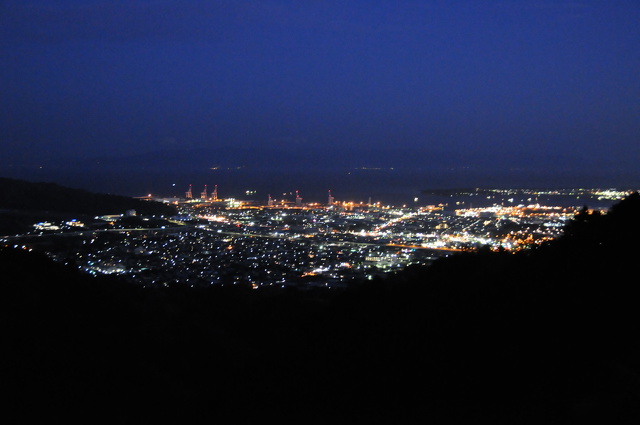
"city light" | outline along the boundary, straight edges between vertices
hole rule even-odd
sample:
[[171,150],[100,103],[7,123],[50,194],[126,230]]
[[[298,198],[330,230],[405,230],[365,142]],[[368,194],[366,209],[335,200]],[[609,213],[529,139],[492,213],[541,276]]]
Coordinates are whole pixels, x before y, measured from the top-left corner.
[[[567,223],[583,207],[540,203],[541,195],[571,197],[588,193],[595,198],[624,196],[625,191],[575,189],[550,193],[527,190],[475,190],[449,202],[430,205],[397,207],[376,202],[338,201],[331,195],[326,204],[315,202],[304,203],[298,191],[282,194],[286,197],[276,202],[269,196],[267,204],[248,202],[232,197],[222,200],[214,196],[204,198],[206,186],[202,198],[194,200],[188,195],[174,202],[178,209],[177,216],[162,218],[139,216],[133,211],[96,217],[93,222],[70,219],[59,222],[37,222],[30,233],[13,237],[28,246],[46,243],[48,256],[61,261],[73,260],[80,269],[90,274],[117,274],[123,278],[144,285],[165,285],[188,282],[189,286],[245,284],[254,289],[275,285],[280,286],[321,285],[325,287],[343,287],[353,281],[388,274],[411,265],[429,265],[441,257],[484,247],[494,250],[516,251],[537,246],[560,236]],[[479,196],[486,200],[486,205],[471,206]],[[59,235],[66,235],[65,243],[56,243]],[[69,240],[76,240],[73,251],[68,250]],[[286,196],[295,196],[296,202],[288,202]]]

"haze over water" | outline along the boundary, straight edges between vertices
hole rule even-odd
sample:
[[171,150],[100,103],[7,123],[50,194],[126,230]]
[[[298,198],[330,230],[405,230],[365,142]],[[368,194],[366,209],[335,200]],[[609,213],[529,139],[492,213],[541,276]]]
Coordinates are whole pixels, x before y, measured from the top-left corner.
[[[596,176],[560,175],[546,176],[542,173],[505,171],[489,175],[467,168],[440,170],[389,168],[379,169],[346,168],[326,169],[297,169],[285,167],[279,169],[251,168],[244,167],[235,169],[199,170],[185,170],[180,168],[123,170],[95,169],[13,169],[11,173],[3,173],[5,177],[21,178],[37,182],[54,182],[64,186],[89,190],[100,193],[112,193],[128,196],[183,197],[190,184],[195,197],[199,195],[206,185],[210,195],[217,184],[219,198],[236,198],[266,203],[269,195],[273,198],[293,200],[297,190],[305,202],[326,203],[329,189],[336,201],[373,202],[396,205],[424,205],[442,202],[442,199],[426,196],[422,191],[434,189],[473,188],[496,189],[519,188],[542,189],[591,188],[616,188],[622,190],[635,190],[633,180]],[[589,200],[588,206],[599,206]]]

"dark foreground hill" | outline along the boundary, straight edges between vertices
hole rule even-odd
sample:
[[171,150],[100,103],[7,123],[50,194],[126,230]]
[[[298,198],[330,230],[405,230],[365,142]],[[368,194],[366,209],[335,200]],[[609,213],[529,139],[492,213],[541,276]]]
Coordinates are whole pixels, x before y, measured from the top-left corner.
[[176,209],[172,206],[163,203],[110,194],[100,194],[78,189],[68,188],[52,183],[35,183],[16,179],[0,178],[0,234],[7,234],[30,230],[31,224],[40,220],[51,219],[73,216],[90,216],[114,214],[122,214],[129,210],[136,210],[137,214],[149,216],[170,216],[176,214]]
[[3,345],[2,384],[10,390],[5,398],[11,413],[28,424],[37,419],[57,423],[252,423],[267,422],[316,424],[461,423],[526,424],[637,423],[640,418],[640,296],[636,269],[640,231],[640,196],[633,194],[605,215],[582,213],[568,226],[565,237],[539,249],[519,254],[484,252],[448,257],[428,268],[412,268],[389,278],[338,293],[281,291],[273,292],[213,289],[196,291],[181,287],[145,290],[110,279],[88,278],[33,254],[10,250],[1,252]]

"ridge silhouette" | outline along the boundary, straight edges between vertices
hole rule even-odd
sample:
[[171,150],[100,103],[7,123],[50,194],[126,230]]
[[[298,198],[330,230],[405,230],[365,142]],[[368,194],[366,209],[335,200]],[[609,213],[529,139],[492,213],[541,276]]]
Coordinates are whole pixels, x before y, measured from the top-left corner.
[[635,267],[640,249],[640,195],[633,193],[603,214],[589,212],[586,208],[567,225],[563,237],[531,250],[514,253],[483,250],[442,258],[429,267],[416,267],[339,292],[286,290],[274,291],[216,288],[195,290],[177,285],[167,288],[141,288],[110,278],[91,278],[48,260],[44,255],[9,249],[0,250],[3,337],[2,371],[5,400],[10,407],[3,415],[15,415],[24,423],[36,420],[71,423],[197,423],[217,421],[238,424],[274,420],[284,423],[506,423],[566,424],[590,421],[623,424],[640,420],[640,315],[637,307],[640,296]]

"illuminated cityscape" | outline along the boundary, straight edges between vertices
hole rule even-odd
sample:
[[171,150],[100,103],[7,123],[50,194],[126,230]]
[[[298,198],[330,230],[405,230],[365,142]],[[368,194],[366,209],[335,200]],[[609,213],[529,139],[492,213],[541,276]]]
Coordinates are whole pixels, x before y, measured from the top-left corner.
[[[581,201],[586,197],[593,201],[613,201],[624,197],[629,191],[591,189],[547,190],[512,189],[482,189],[440,192],[451,201],[428,205],[396,206],[368,202],[338,201],[329,190],[326,203],[304,203],[300,191],[284,193],[280,200],[268,195],[266,202],[218,197],[218,186],[209,194],[206,184],[199,197],[194,198],[191,184],[183,198],[158,198],[148,195],[142,198],[172,204],[179,212],[174,217],[144,217],[129,209],[121,214],[97,216],[90,220],[70,219],[60,222],[35,222],[32,232],[3,238],[4,245],[40,249],[59,262],[72,263],[90,275],[114,274],[144,286],[180,284],[196,287],[215,285],[244,285],[255,289],[286,286],[340,288],[354,281],[367,280],[401,270],[410,265],[429,265],[439,258],[461,252],[483,248],[516,252],[549,241],[561,235],[566,224],[582,207]],[[245,196],[254,196],[256,191],[246,190]],[[548,205],[541,204],[540,199],[547,199]]]

